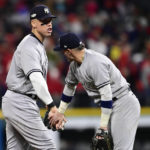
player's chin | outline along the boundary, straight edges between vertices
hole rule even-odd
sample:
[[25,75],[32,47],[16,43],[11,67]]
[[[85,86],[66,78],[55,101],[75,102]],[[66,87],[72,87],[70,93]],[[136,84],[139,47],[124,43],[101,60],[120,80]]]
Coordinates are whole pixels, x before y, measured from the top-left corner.
[[47,37],[51,36],[52,32],[49,32],[44,35]]
[[44,36],[45,34],[45,37],[48,37],[52,35],[52,32],[50,31],[46,31],[48,32],[45,32]]

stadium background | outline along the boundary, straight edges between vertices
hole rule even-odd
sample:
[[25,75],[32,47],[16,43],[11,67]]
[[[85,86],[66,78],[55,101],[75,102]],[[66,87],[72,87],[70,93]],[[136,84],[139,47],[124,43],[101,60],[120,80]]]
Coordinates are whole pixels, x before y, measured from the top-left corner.
[[[57,105],[59,105],[60,97],[64,83],[64,79],[68,69],[68,63],[61,53],[54,53],[53,48],[58,41],[58,37],[65,32],[74,32],[82,38],[87,48],[90,48],[106,55],[114,62],[127,80],[131,84],[131,88],[139,99],[142,109],[142,113],[139,127],[137,133],[135,143],[134,150],[150,150],[150,70],[150,5],[149,0],[80,0],[0,0],[0,101],[6,90],[5,79],[8,71],[12,56],[16,47],[20,41],[26,34],[30,33],[29,18],[29,11],[34,5],[39,3],[46,4],[49,6],[53,14],[58,17],[53,22],[53,36],[45,40],[46,51],[47,51],[49,61],[48,84],[49,90]],[[96,128],[99,122],[95,121],[99,119],[99,109],[87,95],[81,85],[79,84],[73,101],[66,115],[68,118],[68,124],[65,131],[54,135],[56,138],[56,142],[60,150],[89,150],[90,139],[93,135]],[[5,123],[3,119],[2,113],[0,113],[0,150],[5,149]],[[45,111],[43,103],[38,102],[38,104],[41,109],[41,115],[43,115]]]

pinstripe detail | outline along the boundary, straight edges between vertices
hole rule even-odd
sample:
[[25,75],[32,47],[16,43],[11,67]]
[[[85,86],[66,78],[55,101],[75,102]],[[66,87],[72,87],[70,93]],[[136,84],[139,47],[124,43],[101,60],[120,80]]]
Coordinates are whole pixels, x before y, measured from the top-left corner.
[[107,81],[103,83],[98,86],[97,85],[97,89],[99,89],[111,83],[109,82],[111,81]]
[[127,86],[124,86],[120,88],[113,92],[113,96],[115,97],[119,95],[125,91],[128,90],[130,90],[130,88],[127,84]]
[[122,89],[122,87],[113,92],[113,94],[114,94],[120,90]]
[[90,91],[95,92],[97,92],[97,89],[93,89],[86,86],[85,88]]
[[34,72],[41,72],[43,76],[43,72],[39,69],[33,69],[29,71],[26,75],[27,78],[29,78],[30,74]]

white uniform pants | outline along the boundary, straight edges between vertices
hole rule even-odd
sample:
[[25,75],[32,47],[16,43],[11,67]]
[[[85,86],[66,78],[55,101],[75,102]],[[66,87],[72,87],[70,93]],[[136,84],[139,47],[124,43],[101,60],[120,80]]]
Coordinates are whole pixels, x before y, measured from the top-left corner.
[[7,91],[4,97],[3,96],[2,107],[3,115],[4,115],[6,122],[6,129],[7,145],[7,149],[10,150],[27,150],[27,144],[28,144],[32,147],[37,150],[56,150],[55,146],[54,146],[50,132],[44,125],[40,115],[38,105],[37,107],[36,101],[27,96],[21,94],[15,93],[11,91]]
[[114,146],[114,150],[133,150],[133,148],[136,132],[138,125],[138,124],[140,117],[140,105],[138,100],[135,96],[130,90],[127,94],[116,101],[114,102],[113,106],[113,110],[111,118],[111,133],[113,138]]

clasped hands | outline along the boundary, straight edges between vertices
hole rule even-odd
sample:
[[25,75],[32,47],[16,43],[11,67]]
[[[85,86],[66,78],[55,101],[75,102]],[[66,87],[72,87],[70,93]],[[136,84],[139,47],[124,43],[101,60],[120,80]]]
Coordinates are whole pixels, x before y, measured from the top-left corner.
[[53,107],[50,111],[48,115],[49,122],[51,129],[55,129],[59,131],[60,130],[64,130],[64,126],[67,121],[65,117],[64,118],[64,114],[60,113],[56,107]]

